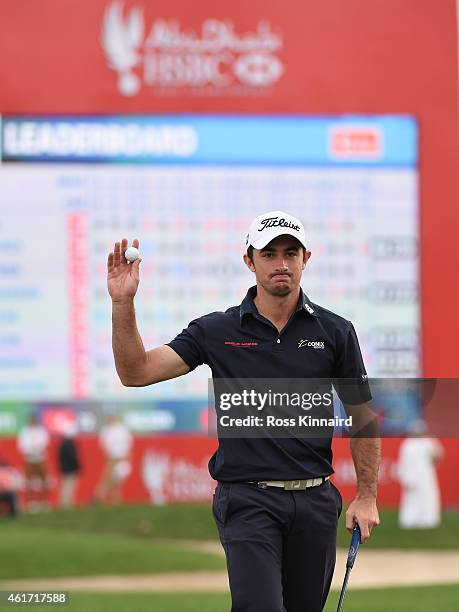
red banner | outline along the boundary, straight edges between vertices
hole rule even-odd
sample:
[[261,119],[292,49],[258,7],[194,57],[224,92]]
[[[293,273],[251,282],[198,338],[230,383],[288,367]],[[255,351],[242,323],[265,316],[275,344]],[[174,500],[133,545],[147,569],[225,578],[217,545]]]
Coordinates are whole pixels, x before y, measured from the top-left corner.
[[[131,503],[142,503],[163,504],[193,502],[208,502],[211,498],[215,483],[208,474],[207,463],[216,447],[216,441],[207,437],[191,436],[166,436],[162,437],[136,437],[133,454],[133,469],[124,484],[124,501]],[[96,437],[81,437],[78,442],[82,458],[83,469],[77,488],[77,504],[86,504],[90,502],[104,469],[104,456]],[[397,471],[397,460],[401,439],[384,439],[383,444],[383,453],[379,478],[379,488],[378,503],[380,507],[397,507],[400,499],[400,488]],[[437,467],[443,507],[448,508],[459,508],[459,490],[456,484],[456,475],[459,470],[459,458],[456,439],[441,439],[446,454]],[[334,481],[348,503],[355,492],[355,473],[349,449],[349,440],[335,439],[334,444]],[[48,452],[47,464],[51,483],[51,503],[57,502],[59,478],[56,467],[56,444],[54,440]],[[17,449],[15,439],[3,439],[0,443],[0,459],[6,459],[15,467],[22,469],[22,459]]]

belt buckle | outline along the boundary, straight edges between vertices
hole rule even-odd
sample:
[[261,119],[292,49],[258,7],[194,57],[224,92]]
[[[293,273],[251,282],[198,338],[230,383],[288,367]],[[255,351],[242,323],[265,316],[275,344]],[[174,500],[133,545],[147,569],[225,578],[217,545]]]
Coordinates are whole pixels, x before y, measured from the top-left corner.
[[287,490],[291,491],[296,490],[305,490],[307,487],[307,480],[292,480],[288,481],[285,481],[284,485],[284,489]]
[[259,489],[267,489],[268,485],[265,483],[267,482],[259,481],[256,484]]

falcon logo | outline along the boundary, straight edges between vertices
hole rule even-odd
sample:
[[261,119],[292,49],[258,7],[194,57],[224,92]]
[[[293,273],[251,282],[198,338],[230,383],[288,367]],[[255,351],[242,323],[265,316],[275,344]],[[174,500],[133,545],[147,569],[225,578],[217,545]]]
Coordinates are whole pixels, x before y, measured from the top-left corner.
[[323,341],[312,341],[302,339],[298,341],[298,348],[310,347],[316,349],[323,349],[325,348],[324,343]]
[[142,57],[139,52],[139,47],[143,43],[144,27],[142,11],[138,8],[133,8],[127,18],[123,20],[122,4],[114,3],[106,11],[102,32],[102,45],[107,57],[109,67],[118,73],[118,89],[121,94],[128,97],[135,95],[139,90],[141,86],[140,78],[133,72],[134,68],[140,64]]

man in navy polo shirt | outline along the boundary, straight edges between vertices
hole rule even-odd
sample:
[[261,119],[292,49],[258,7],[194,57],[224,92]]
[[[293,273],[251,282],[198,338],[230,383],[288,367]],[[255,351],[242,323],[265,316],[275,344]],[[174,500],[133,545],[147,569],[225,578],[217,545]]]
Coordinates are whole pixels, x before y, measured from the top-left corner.
[[[213,378],[241,379],[245,378],[352,379],[358,386],[338,385],[337,390],[348,414],[353,417],[353,433],[365,431],[365,436],[351,437],[351,449],[357,476],[357,493],[346,513],[346,527],[351,531],[356,521],[360,524],[363,542],[379,522],[376,500],[377,476],[380,458],[380,443],[368,403],[371,397],[355,330],[349,321],[311,302],[300,287],[301,276],[311,254],[307,248],[303,225],[299,220],[281,211],[271,211],[255,218],[247,234],[244,261],[257,280],[240,305],[196,319],[167,345],[146,351],[137,329],[133,301],[139,282],[139,260],[128,266],[124,256],[128,240],[117,243],[108,258],[108,286],[113,308],[113,348],[117,373],[125,386],[145,386],[180,376],[205,363],[210,366]],[[218,481],[213,500],[213,514],[226,555],[232,600],[232,612],[319,612],[324,607],[332,579],[336,554],[336,528],[342,505],[341,495],[328,478],[333,473],[331,437],[293,437],[277,438],[220,437],[218,449],[209,462],[210,475]]]

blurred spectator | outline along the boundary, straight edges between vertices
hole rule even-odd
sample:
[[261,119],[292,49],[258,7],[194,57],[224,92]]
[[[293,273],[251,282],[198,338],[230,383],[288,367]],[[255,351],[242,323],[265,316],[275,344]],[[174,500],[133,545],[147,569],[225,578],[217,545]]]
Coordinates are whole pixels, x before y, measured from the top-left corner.
[[101,481],[96,492],[95,501],[110,503],[121,503],[122,499],[122,484],[131,471],[130,455],[132,447],[133,441],[132,435],[125,425],[121,422],[117,416],[111,416],[107,418],[107,424],[101,429],[99,440],[102,448],[106,456],[106,467]]
[[0,516],[16,516],[19,512],[19,504],[17,492],[20,488],[21,482],[21,478],[18,471],[9,465],[7,462],[0,459]]
[[428,437],[426,424],[422,421],[418,420],[411,426],[409,430],[413,437],[408,438],[403,441],[400,447],[398,464],[399,478],[402,488],[402,493],[399,511],[399,527],[404,528],[428,528],[439,527],[441,520],[441,507],[440,494],[435,465],[443,456],[443,449],[438,440]]
[[58,467],[60,475],[59,506],[63,508],[73,507],[74,503],[74,496],[78,478],[78,475],[81,470],[81,464],[77,445],[75,439],[77,428],[75,424],[70,423],[65,425],[62,430],[57,452],[58,456]]
[[48,480],[46,468],[46,452],[49,442],[49,435],[46,429],[40,424],[37,416],[33,414],[29,418],[28,424],[21,431],[18,438],[18,447],[23,456],[25,464],[25,501],[26,509],[30,511],[40,510],[48,506]]

